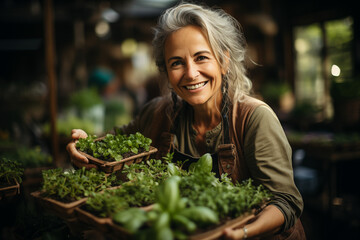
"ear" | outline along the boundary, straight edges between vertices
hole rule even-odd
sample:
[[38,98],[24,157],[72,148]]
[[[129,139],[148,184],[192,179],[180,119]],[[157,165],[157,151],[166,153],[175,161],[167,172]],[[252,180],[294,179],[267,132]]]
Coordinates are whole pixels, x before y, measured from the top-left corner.
[[221,72],[224,76],[228,71],[228,68],[230,59],[230,55],[228,51],[225,52],[225,53],[223,66],[222,67]]

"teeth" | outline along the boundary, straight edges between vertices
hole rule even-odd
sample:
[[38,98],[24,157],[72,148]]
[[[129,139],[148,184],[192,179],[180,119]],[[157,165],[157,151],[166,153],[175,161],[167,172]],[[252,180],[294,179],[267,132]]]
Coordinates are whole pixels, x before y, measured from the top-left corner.
[[193,90],[201,87],[205,85],[205,82],[197,84],[194,85],[188,86],[185,87],[189,90]]

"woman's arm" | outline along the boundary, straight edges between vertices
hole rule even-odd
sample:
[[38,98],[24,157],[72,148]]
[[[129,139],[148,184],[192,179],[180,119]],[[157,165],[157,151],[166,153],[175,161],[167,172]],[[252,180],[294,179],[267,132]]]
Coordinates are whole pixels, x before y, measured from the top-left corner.
[[284,222],[284,216],[280,210],[276,206],[272,205],[268,205],[258,214],[246,224],[240,228],[234,229],[228,228],[224,230],[224,236],[228,239],[237,240],[241,239],[245,239],[244,236],[245,232],[244,231],[244,226],[246,229],[246,238],[251,238],[255,236],[258,237],[264,237],[272,235],[278,232],[281,228]]
[[[253,237],[268,236],[285,231],[293,226],[301,214],[303,206],[302,198],[294,182],[292,164],[292,152],[286,136],[282,127],[276,115],[268,106],[263,105],[256,108],[246,123],[243,149],[245,161],[250,173],[251,178],[253,179],[255,184],[261,184],[271,191],[273,195],[271,201],[267,207],[246,225],[247,233],[247,237]],[[228,238],[233,239],[241,239],[245,236],[243,229],[239,229],[235,230],[227,229],[225,233]]]

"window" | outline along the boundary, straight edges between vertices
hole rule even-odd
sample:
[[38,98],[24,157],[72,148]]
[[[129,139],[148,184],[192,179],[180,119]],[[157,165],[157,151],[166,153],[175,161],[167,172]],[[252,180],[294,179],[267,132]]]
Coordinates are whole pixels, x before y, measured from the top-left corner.
[[305,26],[298,26],[294,28],[295,68],[295,83],[294,81],[296,100],[298,104],[310,103],[316,108],[320,110],[317,119],[320,120],[331,119],[333,116],[333,110],[330,92],[331,83],[336,82],[351,81],[353,73],[353,60],[352,56],[353,34],[353,23],[352,18],[348,17],[347,18],[310,24]]

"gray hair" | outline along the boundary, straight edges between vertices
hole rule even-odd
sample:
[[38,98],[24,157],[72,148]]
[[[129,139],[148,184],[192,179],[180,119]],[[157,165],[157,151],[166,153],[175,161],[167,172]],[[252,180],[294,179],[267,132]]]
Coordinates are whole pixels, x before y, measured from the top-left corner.
[[[207,37],[216,59],[222,68],[227,70],[227,74],[223,77],[223,81],[227,81],[228,87],[228,95],[231,100],[236,100],[240,101],[244,94],[249,94],[252,87],[252,83],[246,75],[245,63],[246,43],[240,24],[236,19],[221,9],[217,9],[189,3],[180,3],[180,4],[166,10],[160,17],[157,26],[154,28],[155,34],[153,41],[154,57],[159,71],[166,74],[166,68],[164,52],[164,47],[167,37],[173,32],[178,30],[183,27],[190,25],[199,26]],[[167,87],[167,84],[162,85]]]

